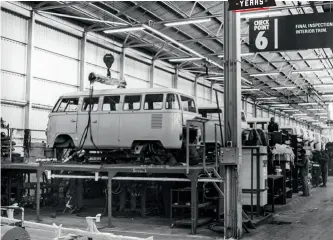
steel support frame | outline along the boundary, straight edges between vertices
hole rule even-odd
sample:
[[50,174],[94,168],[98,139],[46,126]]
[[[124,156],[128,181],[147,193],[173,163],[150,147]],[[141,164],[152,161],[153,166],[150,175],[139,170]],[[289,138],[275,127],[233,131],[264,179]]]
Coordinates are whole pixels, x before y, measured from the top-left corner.
[[154,83],[155,67],[155,60],[152,60],[150,68],[150,76],[149,80],[150,88],[154,88]]
[[80,59],[80,76],[79,89],[80,91],[84,91],[85,76],[86,62],[87,43],[87,32],[85,31],[83,31],[81,41]]
[[35,12],[31,10],[31,16],[28,23],[28,34],[27,55],[27,73],[26,78],[25,97],[26,103],[27,103],[25,107],[25,117],[24,128],[26,129],[30,129],[30,124],[32,108],[31,95],[31,89],[33,78],[33,62],[34,56],[33,58],[34,52],[35,36],[34,31],[35,33]]
[[179,66],[175,67],[175,72],[173,80],[173,88],[177,89],[178,88],[178,84],[179,72],[179,67],[177,67]]
[[125,79],[125,65],[126,51],[125,53],[126,49],[125,47],[122,47],[122,50],[120,56],[120,79],[123,80]]
[[198,101],[197,97],[198,93],[197,92],[198,80],[199,76],[197,75],[195,76],[194,87],[193,85],[194,89],[194,95],[196,102]]
[[[184,178],[184,181],[187,180],[186,182],[190,182],[191,186],[191,234],[196,234],[196,232],[198,221],[198,210],[197,187],[198,182],[205,182],[209,180],[205,179],[205,180],[199,178],[199,174],[204,172],[204,168],[190,168],[189,172],[190,173],[186,174],[186,169],[177,169],[167,168],[165,169],[158,166],[154,169],[150,167],[147,168],[134,165],[130,166],[127,168],[114,168],[110,167],[104,168],[84,168],[84,166],[78,169],[76,165],[72,166],[66,167],[66,163],[61,166],[58,164],[41,164],[38,166],[27,166],[28,164],[23,165],[25,166],[15,166],[15,164],[6,164],[1,168],[9,170],[14,169],[25,171],[33,170],[36,171],[37,184],[36,185],[36,220],[37,222],[41,221],[40,216],[40,207],[41,187],[41,183],[42,173],[46,170],[59,170],[59,169],[67,171],[73,169],[73,167],[80,172],[86,172],[95,173],[95,176],[91,176],[91,177],[96,179],[96,173],[100,172],[103,169],[103,172],[107,172],[107,177],[98,177],[102,179],[107,179],[108,208],[108,227],[113,229],[114,225],[112,223],[112,180],[117,179],[116,174],[119,173],[132,173],[136,170],[142,169],[140,172],[151,173],[160,173],[179,174],[183,174],[188,178]],[[148,178],[142,181],[155,181],[155,178],[146,177]],[[209,171],[210,170],[215,168],[209,167]],[[66,174],[62,177],[66,178]],[[10,182],[8,182],[8,186],[10,186]],[[215,181],[213,182],[221,182],[222,180],[221,181]],[[86,177],[90,178],[88,176],[83,176]],[[136,178],[134,176],[133,180]]]
[[241,50],[240,33],[240,14],[228,10],[229,6],[228,2],[224,2],[224,57],[225,61],[224,66],[224,106],[225,122],[224,126],[225,138],[225,142],[232,141],[232,146],[236,148],[236,154],[234,154],[234,159],[230,159],[236,164],[230,165],[224,165],[225,175],[225,183],[224,187],[225,191],[225,198],[224,207],[225,211],[224,216],[224,228],[225,238],[232,238],[239,239],[242,235],[242,203],[241,198],[242,194],[241,177],[242,153],[241,138],[241,60],[240,54]]

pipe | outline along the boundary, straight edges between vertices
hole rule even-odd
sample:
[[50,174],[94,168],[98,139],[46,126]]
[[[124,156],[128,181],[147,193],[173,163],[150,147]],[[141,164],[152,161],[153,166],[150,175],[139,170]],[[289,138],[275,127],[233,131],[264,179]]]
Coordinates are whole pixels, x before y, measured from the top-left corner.
[[106,23],[117,25],[120,25],[127,26],[128,24],[117,22],[101,20],[97,19],[81,17],[71,15],[55,13],[53,12],[42,11],[38,11],[38,13],[42,13],[52,15],[58,16],[66,18],[70,18],[83,20],[95,22]]
[[[172,182],[178,182],[176,181],[185,182],[190,182],[190,180],[185,178],[170,178],[166,177],[162,178],[154,177],[113,177],[112,180],[116,180],[125,181],[123,180],[130,181],[153,181]],[[109,178],[106,176],[101,176],[97,178],[95,177],[97,176],[90,176],[70,175],[61,175],[53,174],[52,173],[51,178],[57,178],[76,179],[100,179],[105,180]],[[223,180],[221,179],[198,179],[198,182],[223,182]]]

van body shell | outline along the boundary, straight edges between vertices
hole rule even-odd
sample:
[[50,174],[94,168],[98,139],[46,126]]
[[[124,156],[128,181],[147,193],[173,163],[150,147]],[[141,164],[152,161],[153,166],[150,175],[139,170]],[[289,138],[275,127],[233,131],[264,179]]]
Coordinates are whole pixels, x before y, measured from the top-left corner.
[[[93,111],[91,111],[91,134],[95,144],[98,149],[122,149],[131,148],[134,141],[156,141],[162,143],[165,148],[170,149],[177,149],[181,148],[182,142],[182,131],[187,119],[192,119],[199,115],[195,101],[193,97],[173,88],[153,88],[151,89],[119,89],[97,90],[93,92],[92,98],[98,98],[98,107]],[[90,91],[84,91],[65,94],[60,97],[53,110],[49,115],[47,131],[47,143],[48,147],[54,147],[57,137],[68,136],[73,140],[75,147],[78,147],[84,131],[88,122],[88,111],[83,111],[83,106],[84,98],[90,98]],[[152,94],[163,94],[163,100],[162,106],[159,110],[149,109],[145,109],[145,97]],[[77,110],[72,112],[58,112],[57,107],[63,99],[78,99],[78,103]],[[140,109],[136,110],[124,110],[124,104],[125,96],[141,96],[140,105]],[[105,111],[102,106],[105,97],[119,97],[120,97],[117,109]],[[176,101],[179,101],[179,109],[166,109],[166,98],[167,94],[174,94]],[[189,98],[194,101],[195,107],[191,108],[191,112],[185,110],[181,101],[181,97]],[[84,149],[94,149],[95,147],[93,143],[90,139],[90,130],[83,146]]]

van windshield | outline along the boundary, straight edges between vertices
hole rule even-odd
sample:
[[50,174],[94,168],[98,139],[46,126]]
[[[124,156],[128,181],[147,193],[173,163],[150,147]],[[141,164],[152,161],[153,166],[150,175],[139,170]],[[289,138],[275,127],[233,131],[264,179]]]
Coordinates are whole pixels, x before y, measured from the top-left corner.
[[62,98],[57,104],[59,105],[55,107],[53,112],[76,112],[78,108],[78,104],[79,100],[78,98]]

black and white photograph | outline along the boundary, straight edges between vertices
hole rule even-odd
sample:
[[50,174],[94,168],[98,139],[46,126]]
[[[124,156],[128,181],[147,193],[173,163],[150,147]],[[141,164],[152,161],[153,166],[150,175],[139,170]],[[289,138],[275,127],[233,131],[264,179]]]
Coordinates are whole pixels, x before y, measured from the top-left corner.
[[0,91],[1,141],[1,205],[0,230],[1,240],[263,240],[333,240],[333,1],[232,0],[212,1],[1,1]]

